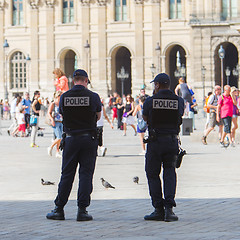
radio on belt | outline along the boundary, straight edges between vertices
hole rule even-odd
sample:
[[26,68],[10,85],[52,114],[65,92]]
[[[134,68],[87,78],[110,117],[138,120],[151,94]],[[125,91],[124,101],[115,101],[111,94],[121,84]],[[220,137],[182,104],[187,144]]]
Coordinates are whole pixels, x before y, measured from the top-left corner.
[[174,110],[178,110],[178,100],[161,99],[160,99],[153,99],[153,109],[165,109]]
[[64,106],[89,106],[89,97],[65,97],[64,100]]

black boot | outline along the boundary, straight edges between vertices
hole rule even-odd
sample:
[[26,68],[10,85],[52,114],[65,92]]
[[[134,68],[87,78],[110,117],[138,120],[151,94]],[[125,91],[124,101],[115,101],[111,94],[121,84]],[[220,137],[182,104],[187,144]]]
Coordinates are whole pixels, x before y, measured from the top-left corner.
[[64,212],[63,208],[61,208],[56,206],[54,210],[53,209],[50,213],[49,212],[46,216],[47,219],[56,220],[65,220]]
[[146,220],[163,221],[164,221],[164,211],[163,207],[159,208],[156,208],[154,212],[153,212],[149,215],[145,215],[144,218]]
[[178,221],[178,218],[174,213],[172,209],[173,208],[165,208],[165,216],[164,221],[167,222]]
[[88,221],[93,220],[93,217],[91,215],[90,216],[86,210],[86,208],[78,208],[77,219],[77,221]]

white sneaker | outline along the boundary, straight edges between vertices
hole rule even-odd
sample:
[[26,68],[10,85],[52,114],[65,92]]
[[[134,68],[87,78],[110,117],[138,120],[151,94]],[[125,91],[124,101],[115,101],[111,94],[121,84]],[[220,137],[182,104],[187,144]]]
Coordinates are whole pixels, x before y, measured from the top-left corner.
[[102,156],[104,157],[106,153],[107,149],[106,147],[101,147],[103,148],[102,151]]
[[62,158],[62,154],[60,152],[56,152],[56,158]]
[[47,150],[49,156],[52,156],[52,148],[50,147],[48,147]]
[[141,155],[145,155],[146,153],[146,151],[145,150],[141,150],[143,151],[138,154]]
[[98,148],[98,156],[100,157],[104,157],[106,153],[107,149],[106,147],[102,146]]

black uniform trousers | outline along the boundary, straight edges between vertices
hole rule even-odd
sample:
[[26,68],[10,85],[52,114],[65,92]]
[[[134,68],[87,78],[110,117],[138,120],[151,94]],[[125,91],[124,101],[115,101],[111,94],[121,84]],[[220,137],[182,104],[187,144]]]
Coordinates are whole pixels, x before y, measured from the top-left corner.
[[[170,207],[176,206],[175,200],[176,186],[176,174],[175,169],[176,159],[178,151],[178,140],[176,135],[158,135],[156,141],[151,142],[147,144],[147,148],[145,168],[146,173],[148,181],[149,188],[149,192],[152,200],[152,204],[154,208],[160,208],[164,206],[172,208]],[[164,198],[163,200],[162,186],[160,176],[162,165],[163,167],[163,180]]]
[[97,152],[98,141],[90,135],[88,136],[76,136],[66,137],[65,142],[65,146],[63,151],[62,168],[61,178],[60,182],[58,186],[58,194],[55,200],[56,206],[63,208],[67,202],[71,191],[77,167],[79,164],[79,177],[78,196],[77,201],[78,207],[83,208],[90,206],[90,195],[93,189],[92,182],[94,172]]

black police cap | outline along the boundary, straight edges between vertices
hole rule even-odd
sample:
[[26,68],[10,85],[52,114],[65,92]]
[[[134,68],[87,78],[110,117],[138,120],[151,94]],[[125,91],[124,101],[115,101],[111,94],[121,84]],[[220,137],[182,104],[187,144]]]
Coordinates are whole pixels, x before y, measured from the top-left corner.
[[88,83],[90,83],[90,81],[88,77],[88,75],[86,71],[82,69],[78,69],[74,71],[73,76],[74,77],[78,76],[82,76],[88,78]]
[[167,74],[163,73],[161,73],[155,76],[155,77],[150,83],[156,82],[166,84],[170,84],[170,78]]

